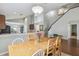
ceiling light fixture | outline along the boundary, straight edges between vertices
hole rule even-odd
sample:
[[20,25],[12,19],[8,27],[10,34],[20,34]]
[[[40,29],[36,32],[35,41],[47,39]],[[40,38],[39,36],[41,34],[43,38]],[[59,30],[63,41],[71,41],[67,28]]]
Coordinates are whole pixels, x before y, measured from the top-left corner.
[[39,6],[34,6],[32,9],[33,13],[37,14],[41,14],[43,11],[44,10],[43,7]]
[[62,15],[69,9],[65,8],[62,8],[58,10],[58,15]]
[[13,12],[13,14],[17,14],[17,12]]

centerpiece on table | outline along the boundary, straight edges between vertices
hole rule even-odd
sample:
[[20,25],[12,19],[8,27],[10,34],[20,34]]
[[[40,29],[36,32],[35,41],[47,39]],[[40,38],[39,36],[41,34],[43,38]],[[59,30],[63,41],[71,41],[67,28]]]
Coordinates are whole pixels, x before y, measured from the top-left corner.
[[39,43],[40,41],[40,40],[42,33],[39,31],[37,31],[38,41]]

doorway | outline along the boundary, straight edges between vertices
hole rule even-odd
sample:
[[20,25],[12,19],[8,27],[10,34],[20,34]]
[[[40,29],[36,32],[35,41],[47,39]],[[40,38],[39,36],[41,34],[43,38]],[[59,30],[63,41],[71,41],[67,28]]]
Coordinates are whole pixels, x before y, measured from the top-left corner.
[[71,33],[71,38],[69,43],[70,43],[71,46],[76,47],[77,47],[77,24],[71,24],[70,29],[71,31],[70,35]]
[[71,38],[76,39],[77,39],[77,24],[71,24],[71,31],[70,35],[71,33]]

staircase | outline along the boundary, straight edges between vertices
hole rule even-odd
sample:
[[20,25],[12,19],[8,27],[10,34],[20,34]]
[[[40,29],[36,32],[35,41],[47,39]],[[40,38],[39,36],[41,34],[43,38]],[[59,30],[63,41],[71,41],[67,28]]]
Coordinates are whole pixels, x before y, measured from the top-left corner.
[[[79,7],[79,3],[71,3],[73,4],[68,4],[61,7],[63,8],[67,8],[67,10],[61,15],[57,15],[57,16],[52,23],[52,21],[50,21],[48,25],[45,29],[45,34],[48,35],[48,31],[50,31],[51,27],[60,19],[66,14],[67,14],[69,10]],[[53,20],[52,18],[51,20]]]

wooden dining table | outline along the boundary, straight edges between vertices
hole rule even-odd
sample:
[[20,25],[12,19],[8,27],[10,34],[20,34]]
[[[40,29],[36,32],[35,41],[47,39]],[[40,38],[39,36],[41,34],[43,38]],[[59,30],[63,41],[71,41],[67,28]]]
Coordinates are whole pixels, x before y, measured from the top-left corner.
[[8,46],[9,56],[32,56],[37,50],[41,49],[45,50],[47,48],[48,42],[48,38],[46,37],[47,38],[42,38],[39,42],[35,39],[36,40],[29,40],[18,44],[12,45],[10,45]]

